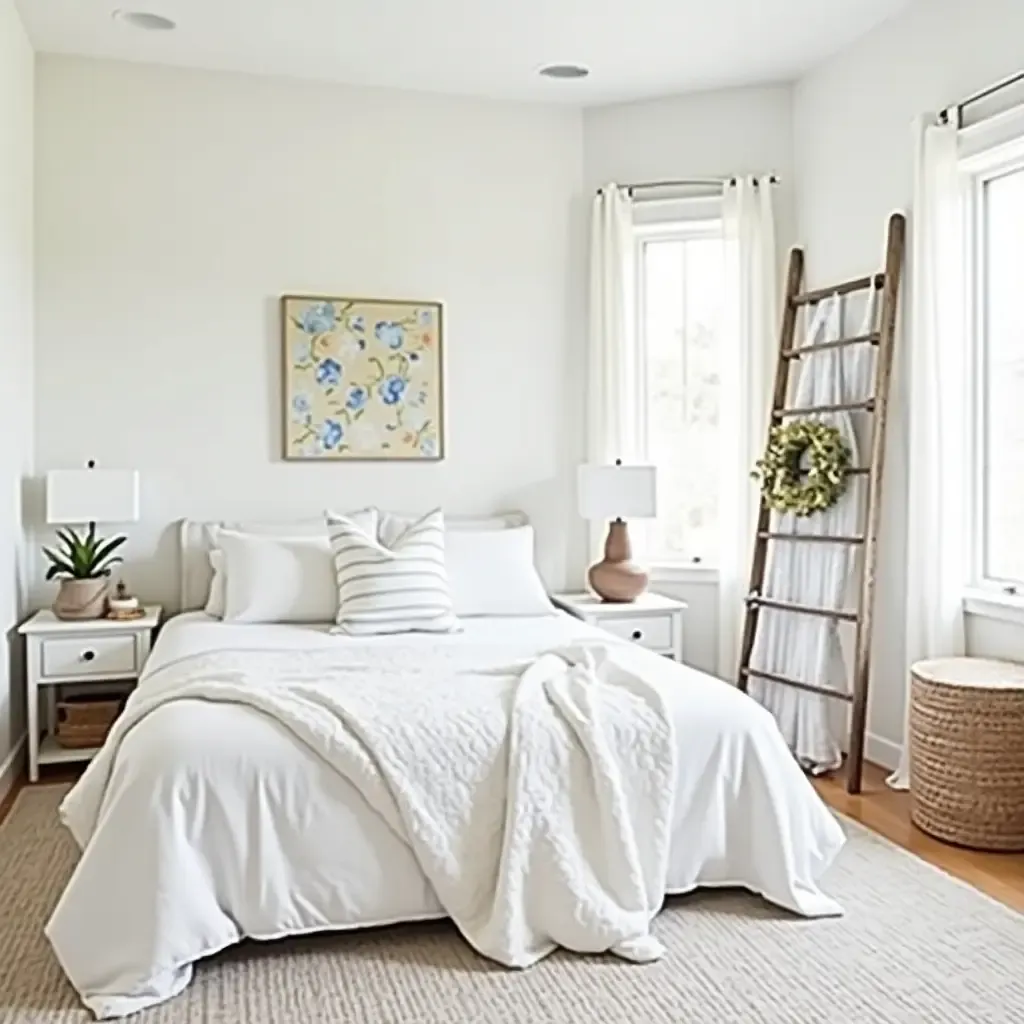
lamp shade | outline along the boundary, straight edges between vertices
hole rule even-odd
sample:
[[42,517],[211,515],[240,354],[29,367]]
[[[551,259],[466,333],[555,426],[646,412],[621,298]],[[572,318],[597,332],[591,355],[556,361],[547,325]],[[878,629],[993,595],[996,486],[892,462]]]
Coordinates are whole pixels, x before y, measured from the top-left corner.
[[126,470],[79,469],[48,471],[46,481],[46,517],[48,523],[78,524],[91,522],[108,523],[122,523],[138,521],[139,515],[139,476],[136,471]]
[[589,464],[579,466],[578,479],[578,512],[584,519],[599,520],[653,518],[657,513],[656,468],[652,466],[638,465],[599,465]]

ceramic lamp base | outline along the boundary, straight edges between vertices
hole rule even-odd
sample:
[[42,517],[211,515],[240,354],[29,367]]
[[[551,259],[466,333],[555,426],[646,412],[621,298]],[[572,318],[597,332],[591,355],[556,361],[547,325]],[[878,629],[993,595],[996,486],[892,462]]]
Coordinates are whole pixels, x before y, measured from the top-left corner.
[[603,600],[610,603],[627,603],[635,601],[646,590],[649,580],[648,574],[632,562],[632,551],[626,523],[619,519],[609,524],[609,531],[606,539],[603,560],[592,565],[588,572],[588,581],[592,590]]

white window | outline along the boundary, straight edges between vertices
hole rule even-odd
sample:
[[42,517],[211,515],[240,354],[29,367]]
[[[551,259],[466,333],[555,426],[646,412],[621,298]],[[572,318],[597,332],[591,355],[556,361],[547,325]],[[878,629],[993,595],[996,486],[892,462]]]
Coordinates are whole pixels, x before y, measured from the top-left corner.
[[1024,595],[1024,158],[1006,159],[1005,154],[973,176],[970,228],[974,258],[969,293],[974,351],[970,406],[973,424],[974,499],[971,523],[974,585]]
[[723,320],[725,304],[725,267],[721,220],[695,219],[664,224],[641,225],[636,228],[637,330],[641,384],[640,434],[646,460],[658,468],[658,518],[644,531],[644,558],[656,565],[715,566],[718,548],[719,454],[719,422]]

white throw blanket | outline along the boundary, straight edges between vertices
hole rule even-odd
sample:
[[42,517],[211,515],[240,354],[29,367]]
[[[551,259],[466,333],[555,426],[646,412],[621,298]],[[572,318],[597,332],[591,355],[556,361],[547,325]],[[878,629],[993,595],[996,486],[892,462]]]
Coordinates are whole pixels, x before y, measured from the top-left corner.
[[527,664],[493,672],[423,672],[419,677],[367,663],[340,663],[330,652],[284,653],[223,652],[186,658],[155,673],[117,722],[105,746],[62,806],[62,817],[84,845],[102,817],[104,797],[122,741],[139,722],[169,702],[196,700],[246,705],[274,718],[361,792],[365,800],[410,847],[443,906],[468,941],[484,955],[511,967],[527,967],[559,946],[582,952],[610,951],[636,961],[656,959],[663,952],[648,930],[665,894],[676,771],[673,726],[662,692],[617,661],[615,645],[593,644],[552,651]]

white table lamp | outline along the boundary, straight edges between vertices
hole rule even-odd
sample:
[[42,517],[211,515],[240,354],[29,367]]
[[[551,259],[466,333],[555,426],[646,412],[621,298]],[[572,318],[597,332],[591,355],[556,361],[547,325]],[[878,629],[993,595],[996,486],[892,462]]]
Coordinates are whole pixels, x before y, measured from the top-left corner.
[[581,465],[578,474],[578,512],[585,519],[609,521],[609,529],[605,544],[603,560],[592,565],[588,572],[588,582],[597,595],[607,602],[631,602],[643,593],[648,583],[648,574],[632,562],[632,552],[626,518],[654,518],[657,513],[656,467],[643,465],[623,465],[618,460],[615,465]]
[[125,523],[138,521],[139,515],[139,473],[129,470],[108,470],[91,468],[76,470],[56,470],[46,473],[46,519],[49,524]]

